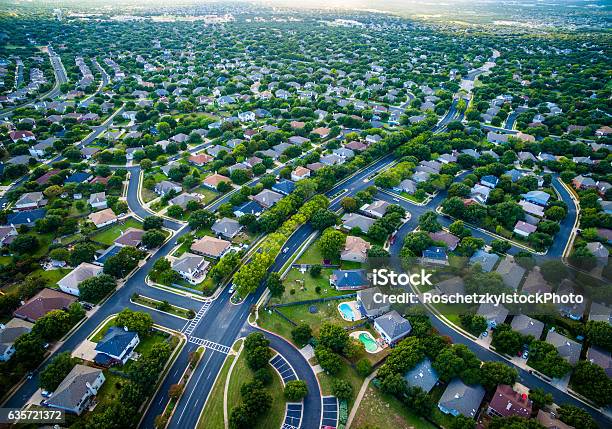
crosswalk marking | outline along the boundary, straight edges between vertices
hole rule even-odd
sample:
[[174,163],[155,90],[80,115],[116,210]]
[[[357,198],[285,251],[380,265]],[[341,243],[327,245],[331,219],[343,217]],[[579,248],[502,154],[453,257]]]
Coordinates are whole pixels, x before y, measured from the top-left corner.
[[181,330],[185,335],[189,337],[193,332],[208,309],[211,305],[211,301],[206,301],[200,309],[196,314],[194,318],[187,322]]
[[226,354],[229,354],[231,349],[230,347],[220,344],[202,338],[194,337],[189,337],[188,342],[202,346],[206,348]]

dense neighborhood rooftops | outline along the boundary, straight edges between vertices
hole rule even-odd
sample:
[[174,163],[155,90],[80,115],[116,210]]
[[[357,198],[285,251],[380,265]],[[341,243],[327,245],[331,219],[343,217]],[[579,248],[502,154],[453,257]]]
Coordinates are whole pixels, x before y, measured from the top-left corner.
[[461,414],[467,417],[475,417],[485,394],[485,389],[479,385],[467,385],[458,378],[454,378],[448,385],[441,397],[438,404],[440,409],[444,411],[446,410],[453,414]]
[[49,312],[49,311],[68,308],[73,303],[77,301],[77,297],[68,294],[54,289],[44,288],[42,290],[16,310],[15,309],[14,316],[31,321],[35,321]]

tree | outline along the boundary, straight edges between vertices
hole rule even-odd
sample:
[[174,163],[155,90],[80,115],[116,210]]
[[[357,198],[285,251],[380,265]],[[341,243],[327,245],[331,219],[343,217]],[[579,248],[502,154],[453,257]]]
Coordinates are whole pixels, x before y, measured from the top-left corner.
[[518,372],[513,368],[501,362],[485,361],[480,368],[480,380],[482,385],[486,388],[490,390],[494,389],[498,384],[503,384],[512,386],[515,382],[518,376]]
[[136,268],[140,260],[146,256],[146,252],[143,251],[130,246],[127,246],[122,248],[117,254],[110,257],[105,261],[104,268],[104,273],[111,275],[116,278],[120,278],[124,277],[135,268]]
[[147,336],[153,326],[153,319],[149,313],[138,311],[133,311],[129,309],[123,309],[114,320],[114,326],[127,327],[129,330],[137,332],[141,338]]
[[65,310],[52,310],[36,321],[32,329],[32,333],[47,341],[55,341],[61,338],[65,334],[66,334],[72,325],[71,323],[70,316]]
[[266,285],[270,291],[271,295],[274,297],[280,297],[284,293],[285,289],[279,273],[275,272],[269,274],[267,280]]
[[247,429],[252,427],[253,423],[252,418],[250,414],[244,405],[240,405],[233,408],[230,415],[229,420],[229,425],[231,429]]
[[168,392],[168,396],[173,399],[177,399],[181,394],[183,390],[184,386],[181,384],[173,384],[169,387]]
[[440,224],[437,219],[437,215],[435,212],[429,211],[419,217],[419,228],[424,231],[431,232],[436,232],[441,230],[442,228]]
[[353,390],[351,385],[348,381],[341,379],[334,379],[332,383],[332,394],[340,400],[344,400],[348,401],[352,398]]
[[612,403],[612,380],[607,375],[603,368],[596,364],[582,360],[577,363],[571,378],[573,388],[578,392],[592,401],[599,406],[604,407]]
[[96,248],[93,243],[85,242],[78,242],[73,248],[70,255],[70,264],[75,267],[84,262],[90,262],[94,260]]
[[9,245],[10,250],[16,253],[21,254],[33,253],[38,247],[38,241],[36,237],[31,235],[18,234]]
[[319,330],[319,343],[324,346],[337,353],[342,353],[349,343],[349,336],[347,331],[340,326],[324,321]]
[[212,213],[204,209],[200,209],[192,212],[188,220],[189,226],[193,229],[205,228],[204,229],[212,227],[216,220],[216,216]]
[[598,426],[593,419],[589,413],[585,410],[581,408],[569,404],[565,404],[558,407],[559,419],[563,422],[577,429],[598,429]]
[[494,252],[502,254],[507,252],[511,248],[511,244],[506,240],[505,240],[496,239],[491,242],[491,247]]
[[316,229],[320,231],[323,231],[330,227],[336,225],[338,221],[338,217],[336,213],[330,210],[324,209],[319,209],[312,217],[310,221],[311,225]]
[[568,276],[568,270],[564,263],[559,260],[547,260],[541,264],[540,269],[542,275],[546,281],[552,284],[557,284],[559,283]]
[[346,236],[341,232],[337,230],[333,229],[327,229],[322,235],[320,239],[318,244],[321,251],[323,257],[329,260],[333,260],[338,258],[342,249],[344,249],[345,244],[346,240]]
[[144,219],[143,225],[143,229],[146,231],[154,229],[161,229],[163,226],[163,220],[161,217],[155,216],[149,216]]
[[49,254],[50,259],[57,261],[61,261],[68,262],[70,258],[70,252],[65,248],[58,248],[51,250]]
[[315,278],[316,278],[320,277],[322,269],[321,265],[319,264],[314,264],[316,265],[312,265],[310,269],[310,275]]
[[298,345],[302,346],[308,343],[312,337],[312,331],[311,326],[305,323],[301,323],[292,329],[291,333],[293,341]]
[[550,220],[558,222],[564,219],[566,215],[566,211],[562,207],[556,206],[552,206],[545,210],[545,216]]
[[465,416],[461,414],[455,416],[450,423],[450,429],[475,429],[476,423],[474,419]]
[[492,346],[496,348],[497,351],[514,357],[522,348],[525,341],[521,334],[512,330],[510,325],[506,324],[501,324],[496,326],[493,332]]
[[301,401],[305,397],[306,397],[308,393],[308,389],[305,381],[301,380],[292,380],[285,383],[284,394],[285,398],[290,401],[294,402]]
[[165,240],[166,236],[161,230],[157,229],[152,229],[154,230],[149,230],[144,233],[142,237],[142,243],[146,248],[151,249],[156,248],[162,245]]
[[358,208],[358,205],[356,199],[352,197],[345,197],[341,202],[341,206],[343,210],[349,213],[356,212]]
[[55,390],[76,364],[77,360],[71,357],[71,352],[64,352],[55,356],[47,366],[40,372],[39,384],[41,388],[51,392],[55,391]]
[[483,316],[479,315],[465,314],[461,314],[460,319],[461,325],[469,332],[474,336],[478,336],[486,330],[488,325],[486,320]]
[[359,374],[364,377],[368,376],[372,371],[372,365],[370,361],[366,358],[361,358],[356,364],[356,369]]
[[612,327],[608,322],[592,320],[587,322],[585,332],[586,330],[586,336],[589,342],[594,345],[599,346],[609,351],[612,351]]
[[429,395],[424,390],[417,386],[409,386],[406,390],[405,395],[403,399],[404,403],[408,406],[408,408],[415,412],[417,415],[424,416],[430,415],[434,407],[434,403]]
[[383,379],[381,383],[381,389],[385,392],[396,396],[401,398],[406,391],[407,387],[406,381],[402,374],[397,373],[393,373]]
[[38,366],[43,359],[45,351],[43,342],[39,335],[32,332],[21,335],[14,342],[15,352],[10,361],[21,363],[26,369],[32,369]]
[[511,416],[509,417],[494,417],[491,421],[488,426],[489,429],[542,429],[543,427],[537,420],[533,419],[528,419],[516,416]]
[[180,218],[183,216],[184,212],[183,208],[181,206],[177,205],[172,205],[168,207],[167,212],[168,216],[175,218]]
[[553,397],[551,393],[547,393],[541,388],[538,388],[530,390],[529,395],[529,399],[532,400],[534,406],[538,409],[542,409],[547,405],[551,405],[553,402]]
[[563,358],[559,355],[557,349],[552,345],[543,341],[535,340],[530,345],[529,365],[533,368],[547,375],[552,378],[561,378],[568,372],[571,370],[571,365]]
[[86,302],[94,303],[98,302],[114,290],[116,286],[116,280],[112,276],[105,274],[97,276],[94,276],[83,281],[78,285],[79,293],[79,297]]
[[342,366],[342,362],[339,356],[326,347],[321,345],[320,345],[315,348],[315,355],[320,366],[329,374],[333,375],[339,372]]

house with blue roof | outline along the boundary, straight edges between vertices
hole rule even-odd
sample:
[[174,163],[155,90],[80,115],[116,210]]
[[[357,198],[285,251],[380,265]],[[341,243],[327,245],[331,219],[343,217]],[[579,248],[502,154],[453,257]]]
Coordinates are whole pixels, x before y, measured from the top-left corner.
[[409,371],[404,374],[404,378],[409,386],[422,388],[421,389],[426,392],[430,392],[433,387],[437,384],[439,378],[429,359],[425,358]]
[[405,337],[410,334],[412,328],[410,322],[399,314],[397,311],[393,310],[383,315],[378,317],[374,321],[374,329],[380,334],[382,338],[387,344],[392,345],[396,343]]
[[493,189],[495,188],[499,181],[500,180],[496,177],[492,175],[486,175],[481,178],[480,182],[481,184],[490,188]]
[[239,206],[234,207],[233,210],[234,215],[239,218],[246,214],[253,214],[258,216],[265,210],[258,202],[251,200]]
[[543,191],[535,190],[536,191],[531,191],[521,195],[523,199],[531,203],[546,207],[548,202],[550,198],[550,194]]
[[334,270],[330,278],[330,284],[338,290],[352,290],[363,289],[369,287],[369,282],[367,278],[366,271],[361,269],[356,269],[352,270]]
[[94,262],[95,264],[102,265],[112,256],[118,254],[122,247],[118,245],[115,244],[110,247],[106,249],[98,256]]
[[127,327],[122,328],[117,326],[111,326],[102,339],[96,345],[95,350],[97,353],[94,360],[97,364],[107,367],[117,364],[124,365],[128,360],[139,343],[140,342],[138,333],[128,330]]
[[7,215],[7,224],[14,227],[16,226],[25,225],[30,227],[35,225],[36,220],[44,218],[47,210],[43,208],[39,208],[34,210],[22,211],[11,213]]
[[520,171],[515,169],[512,169],[505,172],[506,175],[510,176],[511,180],[513,183],[519,180],[523,175],[524,174]]
[[284,179],[280,181],[272,186],[272,190],[277,192],[286,196],[293,192],[294,191],[296,186],[295,183],[289,180]]
[[438,246],[432,246],[422,252],[422,259],[424,263],[447,265],[448,263],[448,257],[446,253],[446,248]]
[[469,261],[471,265],[480,264],[481,268],[482,268],[483,272],[491,272],[497,262],[501,258],[496,254],[487,252],[479,248],[472,256]]
[[65,179],[64,183],[84,183],[90,180],[92,176],[88,173],[84,172],[75,172],[67,178]]

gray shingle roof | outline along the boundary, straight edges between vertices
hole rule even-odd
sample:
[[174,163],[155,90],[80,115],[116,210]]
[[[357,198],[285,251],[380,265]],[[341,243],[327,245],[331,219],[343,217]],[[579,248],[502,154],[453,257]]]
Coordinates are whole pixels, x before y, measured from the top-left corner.
[[468,417],[475,417],[479,408],[485,393],[485,389],[479,385],[470,386],[465,384],[459,379],[455,377],[449,384],[440,399],[439,405],[449,410],[456,410],[461,414]]

